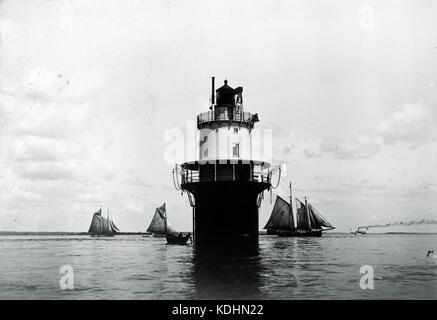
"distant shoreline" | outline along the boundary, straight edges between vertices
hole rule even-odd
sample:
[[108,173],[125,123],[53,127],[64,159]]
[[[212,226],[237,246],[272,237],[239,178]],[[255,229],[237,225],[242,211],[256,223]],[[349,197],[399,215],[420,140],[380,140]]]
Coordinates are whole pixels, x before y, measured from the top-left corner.
[[[48,231],[0,231],[0,235],[89,235],[89,233],[87,232],[78,232]],[[153,233],[147,232],[122,232],[117,234],[118,235],[150,235]]]
[[[91,235],[87,232],[74,232],[52,231],[0,231],[0,236],[5,236],[10,235],[33,236],[56,235],[65,236],[72,235],[70,236],[87,235]],[[369,236],[374,235],[398,235],[407,234],[414,235],[429,234],[427,235],[437,234],[437,232],[383,232],[379,233],[373,233],[365,235],[361,235],[361,237]],[[148,232],[122,232],[115,235],[151,235],[154,233]],[[350,234],[349,232],[327,232],[323,235],[343,235]],[[267,236],[267,233],[264,231],[260,231],[259,234],[261,236]],[[274,236],[273,234],[268,236]]]

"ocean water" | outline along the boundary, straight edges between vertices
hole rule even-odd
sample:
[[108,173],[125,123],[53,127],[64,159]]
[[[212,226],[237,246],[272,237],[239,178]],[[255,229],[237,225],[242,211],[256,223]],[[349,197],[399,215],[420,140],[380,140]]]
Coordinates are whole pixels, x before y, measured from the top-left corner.
[[[346,234],[327,233],[322,238],[281,238],[274,236],[261,236],[258,250],[236,250],[231,252],[216,249],[198,250],[191,246],[165,246],[165,239],[134,235],[109,238],[92,238],[88,236],[0,236],[0,299],[437,299],[437,234],[398,234],[357,236]],[[374,273],[373,289],[360,289],[360,268],[363,264],[371,266]],[[60,268],[66,265],[71,267],[70,281],[74,286],[72,290],[62,290],[60,284]],[[436,253],[426,257],[428,249],[433,249]]]

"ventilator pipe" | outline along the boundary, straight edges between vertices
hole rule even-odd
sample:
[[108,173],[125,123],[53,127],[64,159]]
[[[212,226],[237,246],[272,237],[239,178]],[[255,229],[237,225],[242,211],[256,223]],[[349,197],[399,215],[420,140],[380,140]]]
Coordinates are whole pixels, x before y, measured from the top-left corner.
[[[279,166],[278,170],[279,172],[278,181],[276,186],[274,188],[272,184],[272,187],[273,189],[277,189],[280,183],[281,177],[281,167]],[[268,174],[272,175],[273,171],[273,170]],[[271,178],[270,176],[270,180],[271,182]]]
[[179,185],[178,177],[177,177],[179,173],[177,171],[177,164],[173,170],[172,169],[173,177],[173,183],[174,185],[176,190],[179,191],[181,190],[180,183]]

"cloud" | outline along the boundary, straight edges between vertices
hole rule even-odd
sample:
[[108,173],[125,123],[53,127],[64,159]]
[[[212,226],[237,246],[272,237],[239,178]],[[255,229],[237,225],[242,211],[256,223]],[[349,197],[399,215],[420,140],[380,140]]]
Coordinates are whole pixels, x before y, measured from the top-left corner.
[[346,182],[342,183],[342,187],[343,187],[349,190],[360,190],[379,191],[383,191],[387,189],[387,185],[383,183],[379,183],[371,181],[367,179],[362,179],[362,180],[355,182]]
[[437,189],[437,183],[428,181],[418,180],[415,185],[414,188],[418,191],[436,191]]
[[70,163],[53,162],[45,162],[41,163],[28,162],[15,165],[15,171],[19,177],[26,178],[34,180],[66,180],[73,179],[74,175],[73,168],[74,164]]
[[365,159],[370,158],[379,153],[384,146],[406,146],[412,148],[419,147],[434,139],[435,116],[427,106],[419,103],[406,103],[388,117],[380,122],[370,134],[354,134],[333,136],[323,139],[319,147],[318,152],[307,150],[304,151],[304,157],[309,158],[319,157],[324,154],[330,154],[339,159]]
[[320,181],[322,181],[326,179],[325,177],[321,176],[315,176],[314,175],[313,180]]
[[38,162],[45,161],[58,161],[62,160],[65,154],[67,148],[66,147],[63,140],[54,139],[45,137],[26,136],[19,139],[15,139],[14,142],[9,150],[9,158],[18,162],[25,161],[34,161]]
[[259,125],[259,128],[261,128],[265,130],[271,130],[272,134],[272,138],[276,141],[276,140],[289,139],[292,135],[288,132],[280,125],[275,121],[270,120],[266,119],[267,120],[263,120]]
[[284,155],[288,155],[292,153],[291,152],[295,147],[295,145],[290,146],[292,147],[288,147],[288,146],[283,149],[283,153]]
[[150,188],[154,187],[152,186],[154,185],[146,181],[146,179],[136,176],[131,176],[126,178],[121,181],[125,184],[132,186],[141,187]]
[[335,157],[341,159],[369,158],[376,154],[380,152],[381,147],[376,138],[370,136],[362,135],[355,136],[353,135],[345,135],[341,136],[332,136],[325,139],[320,143],[319,151],[324,154],[331,154]]
[[318,153],[310,151],[306,149],[304,151],[304,156],[309,159],[312,158],[316,157],[320,157],[321,155],[321,153]]
[[321,205],[337,203],[340,200],[336,197],[328,196],[320,196],[316,199],[314,200],[314,204],[317,205]]
[[69,81],[64,78],[61,74],[56,74],[48,70],[46,66],[43,66],[32,69],[25,77],[24,80],[24,84],[28,94],[31,98],[36,99],[40,99],[46,101],[54,98],[62,92],[68,85]]
[[[2,102],[0,106],[0,112],[2,128],[1,133],[15,135],[60,138],[65,138],[73,133],[83,131],[86,127],[86,120],[96,112],[89,101],[79,101],[80,97],[85,96],[84,86],[92,85],[92,81],[80,81],[79,75],[76,75],[73,82],[63,79],[62,75],[54,73],[46,68],[35,68],[24,76],[22,80],[16,81],[3,76],[0,80],[2,84],[0,95]],[[64,90],[64,82],[70,83],[68,90]],[[87,79],[94,76],[87,76],[82,75],[82,79]]]
[[422,104],[418,103],[408,103],[403,105],[389,117],[380,123],[377,129],[377,132],[380,136],[384,144],[389,145],[405,145],[413,148],[421,146],[427,143],[432,139],[433,121],[433,116],[428,108]]
[[0,32],[3,44],[5,42],[11,42],[19,36],[20,30],[19,26],[12,20],[7,18],[2,17],[2,19],[0,19]]
[[102,83],[98,74],[86,71],[82,72],[72,71],[70,79],[46,66],[33,68],[23,76],[12,79],[2,75],[0,95],[0,164],[2,168],[0,179],[2,187],[0,194],[0,212],[16,213],[28,211],[30,205],[35,212],[46,210],[49,205],[50,209],[68,206],[69,210],[81,210],[88,203],[94,203],[111,199],[113,186],[108,183],[116,179],[116,172],[110,152],[103,147],[111,142],[116,134],[108,135],[108,129],[102,123],[96,103],[90,99],[94,95],[93,90]]

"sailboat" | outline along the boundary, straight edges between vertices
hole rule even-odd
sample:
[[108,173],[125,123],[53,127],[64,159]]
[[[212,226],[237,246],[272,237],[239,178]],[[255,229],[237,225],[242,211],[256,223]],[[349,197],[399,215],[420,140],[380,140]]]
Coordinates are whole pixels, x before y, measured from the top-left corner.
[[269,220],[263,229],[266,229],[268,234],[275,234],[282,237],[288,237],[292,236],[301,237],[317,237],[322,236],[322,231],[325,231],[335,229],[312,205],[307,202],[305,197],[305,205],[297,198],[295,198],[297,210],[296,216],[297,224],[295,228],[292,204],[292,195],[291,182],[290,185],[290,202],[288,202],[279,196],[277,196],[274,207]]
[[279,236],[294,235],[296,230],[294,220],[292,204],[292,188],[291,181],[289,185],[290,193],[290,202],[288,202],[278,195],[277,195],[275,203],[270,218],[264,228],[267,230],[267,234],[275,234]]
[[171,225],[168,221],[166,211],[166,205],[165,203],[159,207],[155,209],[155,214],[147,230],[148,232],[152,232],[154,237],[166,237],[167,241],[167,244],[186,244],[190,237],[190,233],[183,235],[182,232],[177,232]]
[[278,195],[276,199],[274,207],[271,214],[270,218],[264,228],[267,230],[267,234],[275,234],[279,235],[279,234],[292,232],[295,230],[293,214],[293,209],[291,205],[291,183],[290,185],[290,204],[288,202]]
[[109,208],[107,214],[107,218],[102,217],[102,210],[100,207],[99,211],[95,212],[92,219],[91,224],[89,228],[88,233],[92,235],[93,236],[107,236],[111,237],[116,234],[120,232],[120,231],[114,223],[109,217]]
[[294,236],[308,237],[318,237],[322,236],[322,232],[335,229],[335,227],[330,224],[310,203],[308,203],[305,196],[305,203],[303,203],[296,197],[297,217],[297,227],[295,231],[296,235]]

